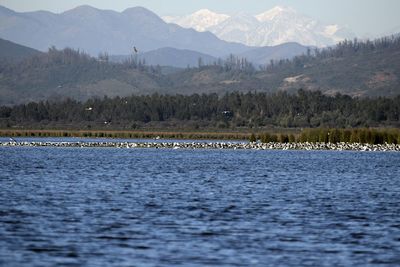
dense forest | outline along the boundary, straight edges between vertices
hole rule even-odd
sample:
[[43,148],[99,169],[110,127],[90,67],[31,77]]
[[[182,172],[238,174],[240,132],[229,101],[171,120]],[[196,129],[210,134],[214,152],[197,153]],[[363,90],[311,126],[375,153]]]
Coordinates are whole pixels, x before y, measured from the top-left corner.
[[291,128],[324,127],[400,127],[400,96],[392,98],[354,98],[344,95],[327,96],[319,92],[300,90],[295,94],[289,94],[285,92],[271,93],[258,93],[254,92],[242,93],[228,93],[222,96],[216,94],[172,95],[163,95],[157,94],[137,96],[108,98],[95,98],[82,102],[70,99],[58,101],[44,101],[18,105],[12,107],[4,106],[0,107],[0,124],[1,128],[20,127],[53,127],[62,126],[72,128],[91,129],[109,127],[116,129],[136,129],[141,127],[158,126],[162,127],[215,128],[225,128],[236,129],[240,128],[281,127]]
[[345,41],[332,48],[310,50],[304,55],[298,56],[290,60],[271,61],[262,66],[255,66],[244,58],[240,58],[232,55],[208,65],[199,60],[198,67],[164,72],[162,66],[148,66],[144,60],[139,60],[134,55],[122,63],[111,63],[108,55],[104,53],[95,58],[83,52],[70,49],[58,50],[52,46],[47,53],[35,55],[18,62],[0,61],[0,105],[12,105],[45,100],[73,99],[83,101],[96,97],[107,96],[111,98],[118,96],[123,97],[134,95],[169,94],[180,94],[184,95],[216,93],[221,96],[226,93],[255,91],[269,93],[281,91],[295,93],[300,89],[315,91],[320,91],[324,94],[333,96],[337,93],[353,96],[372,97],[387,96],[394,97],[400,94],[400,37],[391,36],[371,41]]

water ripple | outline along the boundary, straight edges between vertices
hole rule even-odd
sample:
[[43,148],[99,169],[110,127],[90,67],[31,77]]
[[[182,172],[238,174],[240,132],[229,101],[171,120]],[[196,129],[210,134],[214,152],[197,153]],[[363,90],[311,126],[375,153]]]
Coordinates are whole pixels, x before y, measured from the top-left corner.
[[400,157],[397,153],[305,151],[242,151],[140,150],[52,148],[0,148],[0,265],[11,266],[273,266],[400,266]]

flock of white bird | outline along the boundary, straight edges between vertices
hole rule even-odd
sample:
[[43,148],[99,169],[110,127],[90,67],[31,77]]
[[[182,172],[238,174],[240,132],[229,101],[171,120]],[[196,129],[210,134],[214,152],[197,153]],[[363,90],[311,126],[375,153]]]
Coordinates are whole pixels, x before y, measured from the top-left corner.
[[345,143],[311,143],[307,142],[303,143],[281,143],[273,142],[269,143],[251,142],[167,142],[116,142],[112,141],[106,142],[56,142],[38,141],[26,142],[28,141],[19,142],[12,138],[9,142],[0,142],[0,146],[7,147],[79,147],[83,148],[87,147],[92,148],[96,147],[101,148],[142,148],[165,149],[218,149],[265,150],[329,150],[344,151],[348,150],[353,151],[396,151],[400,152],[400,144],[375,144]]

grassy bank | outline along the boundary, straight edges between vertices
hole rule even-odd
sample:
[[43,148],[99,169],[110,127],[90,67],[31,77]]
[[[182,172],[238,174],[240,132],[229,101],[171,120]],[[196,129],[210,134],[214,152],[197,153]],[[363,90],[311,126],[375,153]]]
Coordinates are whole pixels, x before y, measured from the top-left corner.
[[400,129],[393,128],[389,128],[367,129],[369,128],[344,129],[314,128],[312,129],[287,129],[262,131],[258,130],[257,132],[250,129],[246,131],[230,132],[202,131],[164,131],[160,130],[146,131],[87,130],[50,130],[16,129],[6,129],[0,130],[0,136],[5,137],[70,137],[93,138],[149,139],[157,138],[168,139],[199,139],[222,140],[246,140],[255,141],[259,140],[264,143],[273,142],[287,143],[306,142],[312,142],[337,143],[341,142],[354,143],[382,144],[386,143],[393,144],[400,144]]
[[180,131],[124,131],[102,130],[16,130],[4,129],[0,131],[0,136],[5,137],[70,137],[93,138],[102,138],[141,139],[150,139],[159,137],[165,139],[210,139],[233,140],[248,140],[251,134],[239,132],[202,132]]
[[304,129],[298,135],[290,134],[276,134],[264,133],[258,136],[253,133],[250,137],[250,141],[260,140],[265,143],[272,142],[291,143],[295,142],[328,143],[338,143],[342,142],[349,143],[357,143],[380,144],[388,143],[391,144],[400,144],[400,130],[393,128],[385,129],[387,128],[373,129],[366,128],[360,129],[341,129],[317,128],[312,129]]

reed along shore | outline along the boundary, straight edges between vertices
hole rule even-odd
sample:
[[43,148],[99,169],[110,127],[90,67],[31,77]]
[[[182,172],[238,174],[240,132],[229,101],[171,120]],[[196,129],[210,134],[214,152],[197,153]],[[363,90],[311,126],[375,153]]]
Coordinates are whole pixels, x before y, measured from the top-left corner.
[[43,130],[21,129],[6,129],[0,130],[0,137],[52,137],[103,138],[130,139],[168,139],[191,140],[238,140],[254,142],[259,141],[263,143],[334,143],[349,143],[372,144],[376,145],[381,144],[400,144],[400,129],[394,128],[359,128],[347,129],[325,128],[316,128],[302,129],[291,128],[287,129],[241,129],[240,131],[220,132],[214,130],[194,131],[186,130],[188,131],[176,130],[164,131],[160,130],[138,131],[95,130]]
[[157,130],[153,131],[129,131],[107,130],[24,130],[4,129],[0,131],[0,137],[60,137],[95,138],[105,138],[128,139],[151,139],[158,138],[167,139],[206,140],[248,140],[252,133],[244,132],[226,132],[204,131],[203,132],[197,131],[161,131]]

